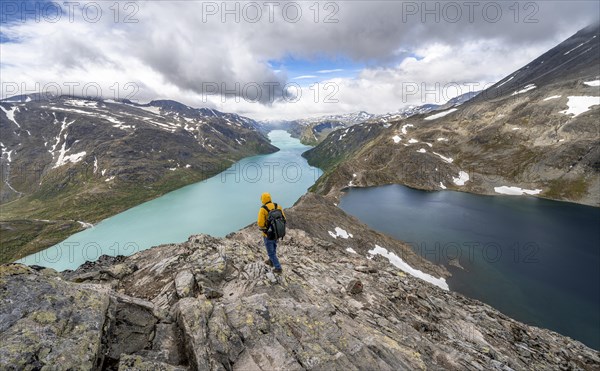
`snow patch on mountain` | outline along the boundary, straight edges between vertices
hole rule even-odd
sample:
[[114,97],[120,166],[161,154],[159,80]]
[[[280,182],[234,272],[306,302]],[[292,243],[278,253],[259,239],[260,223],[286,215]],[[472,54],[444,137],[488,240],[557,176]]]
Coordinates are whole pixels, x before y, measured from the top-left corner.
[[564,53],[564,55],[568,55],[569,54],[580,47],[584,45],[588,42],[590,41],[588,40],[587,42],[581,43],[575,47]]
[[452,109],[445,111],[429,116],[424,119],[426,120],[434,120],[448,115],[458,110],[457,108],[452,108]]
[[2,109],[5,113],[8,119],[17,125],[17,127],[21,128],[21,127],[18,123],[15,118],[15,113],[19,111],[19,108],[16,106],[12,106],[10,110],[5,109],[4,107],[0,105],[0,109]]
[[495,88],[499,88],[510,81],[514,79],[515,76],[514,75],[512,76],[507,80],[503,82]]
[[386,249],[376,244],[374,249],[367,251],[372,255],[380,255],[388,259],[391,264],[414,277],[418,278],[441,288],[448,291],[449,287],[445,279],[440,277],[441,278],[436,278],[431,275],[419,270],[412,267],[397,255],[393,252],[389,251]]
[[113,127],[124,130],[133,129],[135,129],[135,125],[131,125],[115,124]]
[[328,231],[329,235],[333,237],[335,239],[337,239],[337,237],[344,238],[344,239],[353,238],[353,235],[345,230],[339,227],[337,227],[333,230],[335,230],[335,233],[331,231]]
[[600,97],[594,96],[569,96],[567,104],[568,106],[567,110],[560,111],[560,113],[568,115],[572,114],[575,117],[590,110],[591,106],[600,105]]
[[79,99],[69,99],[64,102],[67,105],[82,107],[97,107],[97,103],[98,102]]
[[[68,134],[66,131],[69,126],[75,122],[75,120],[71,121],[72,122],[67,122],[67,117],[65,116],[62,122],[58,122],[55,115],[54,124],[61,124],[61,129],[59,133],[56,138],[56,140],[54,144],[50,150],[48,150],[52,155],[53,158],[55,158],[56,154],[55,152],[62,139],[64,141],[59,153],[58,157],[60,160],[62,155],[63,159],[66,151],[65,145],[66,147],[66,141]],[[56,168],[58,166],[58,159],[57,164],[52,168]],[[64,132],[64,137],[63,135]]]
[[146,106],[133,106],[135,107],[149,112],[153,113],[157,115],[160,115],[160,107]]
[[496,193],[508,195],[525,195],[523,194],[532,195],[536,195],[542,192],[542,190],[540,189],[532,190],[522,189],[518,187],[510,186],[502,186],[498,187],[495,187],[494,190]]
[[52,168],[56,168],[64,165],[68,163],[75,163],[79,162],[85,157],[86,153],[86,151],[84,151],[77,153],[69,155],[65,155],[68,150],[65,150],[65,147],[66,143],[63,143],[63,145],[59,153],[59,156],[57,162]]
[[437,155],[439,157],[443,160],[448,163],[452,163],[453,161],[453,159],[449,157],[446,157],[436,152],[433,152],[433,154]]
[[311,124],[322,122],[333,122],[338,123],[349,126],[361,123],[368,120],[374,119],[377,116],[363,111],[345,114],[333,115],[329,115],[307,118],[298,120],[302,125],[306,125]]
[[513,96],[516,95],[525,93],[536,88],[536,85],[534,84],[529,84],[522,89],[518,91],[516,91],[512,94]]
[[461,186],[462,186],[470,179],[468,173],[461,171],[460,170],[458,178],[453,177],[453,180],[454,184]]
[[7,148],[4,144],[0,142],[0,147],[1,153],[0,158],[3,158],[6,153],[6,159],[9,164],[12,160],[12,152],[15,150],[6,151],[6,147]]
[[46,108],[59,111],[76,113],[86,115],[100,118],[108,121],[114,124],[120,125],[124,123],[112,116],[106,115],[101,113],[90,111],[86,111],[78,109],[73,109],[58,107],[50,107],[46,106],[41,108]]
[[555,96],[551,96],[544,99],[543,101],[547,101],[560,98],[563,96],[561,95],[553,95]]
[[82,227],[86,229],[94,227],[94,225],[90,223],[82,221],[77,221]]

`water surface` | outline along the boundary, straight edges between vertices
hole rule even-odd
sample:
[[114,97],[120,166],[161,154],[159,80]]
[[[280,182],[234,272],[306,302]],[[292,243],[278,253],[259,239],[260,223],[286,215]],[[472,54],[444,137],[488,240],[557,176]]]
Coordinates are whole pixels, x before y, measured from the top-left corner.
[[600,209],[596,208],[529,197],[483,196],[453,191],[425,192],[398,185],[368,188],[351,188],[338,204],[344,211],[357,217],[372,227],[409,243],[417,253],[436,263],[446,264],[456,257],[464,269],[449,266],[452,276],[447,281],[451,289],[489,304],[506,314],[526,323],[551,329],[581,341],[596,349],[600,349]]
[[[41,252],[23,258],[18,262],[50,267],[59,271],[76,268],[86,261],[94,261],[101,255],[128,255],[160,244],[183,242],[192,234],[204,233],[222,237],[255,221],[261,204],[260,199],[262,192],[271,192],[274,201],[285,207],[290,207],[302,196],[321,174],[319,169],[309,166],[301,154],[311,147],[303,145],[283,130],[269,132],[270,141],[281,150],[272,154],[249,157],[238,162],[224,172],[204,181],[184,187],[132,208],[102,221],[94,227],[73,235],[64,241]],[[257,241],[261,237],[257,231]]]

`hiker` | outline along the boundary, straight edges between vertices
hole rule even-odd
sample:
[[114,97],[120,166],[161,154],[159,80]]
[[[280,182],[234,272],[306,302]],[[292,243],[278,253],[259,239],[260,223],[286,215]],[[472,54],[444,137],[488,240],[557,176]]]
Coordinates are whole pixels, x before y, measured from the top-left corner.
[[269,259],[265,260],[265,264],[274,267],[273,273],[281,273],[282,269],[276,254],[277,244],[277,240],[281,238],[285,235],[285,226],[286,220],[282,207],[272,202],[271,195],[268,193],[263,193],[261,196],[262,205],[258,213],[258,219],[257,223],[263,235],[263,238]]

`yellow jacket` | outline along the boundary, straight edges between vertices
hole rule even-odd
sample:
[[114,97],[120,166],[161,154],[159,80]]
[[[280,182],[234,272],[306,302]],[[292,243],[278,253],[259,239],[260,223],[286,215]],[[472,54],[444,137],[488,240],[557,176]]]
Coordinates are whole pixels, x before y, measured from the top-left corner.
[[[266,232],[267,228],[267,222],[268,212],[262,207],[259,209],[257,223],[259,228],[262,232],[263,236],[267,236]],[[270,193],[263,193],[261,196],[261,201],[263,205],[267,207],[269,211],[274,209],[275,205],[272,201]],[[281,206],[277,204],[277,208],[282,211],[283,215],[285,219],[285,214]]]

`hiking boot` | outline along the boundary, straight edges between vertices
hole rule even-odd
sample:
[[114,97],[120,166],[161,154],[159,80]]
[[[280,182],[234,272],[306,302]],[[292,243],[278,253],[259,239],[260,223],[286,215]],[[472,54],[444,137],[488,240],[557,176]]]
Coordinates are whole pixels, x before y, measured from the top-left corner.
[[280,268],[278,269],[277,268],[273,269],[274,274],[275,273],[279,273],[278,274],[282,273],[282,269]]
[[269,266],[273,267],[273,264],[271,260],[270,259],[266,259],[264,263]]

